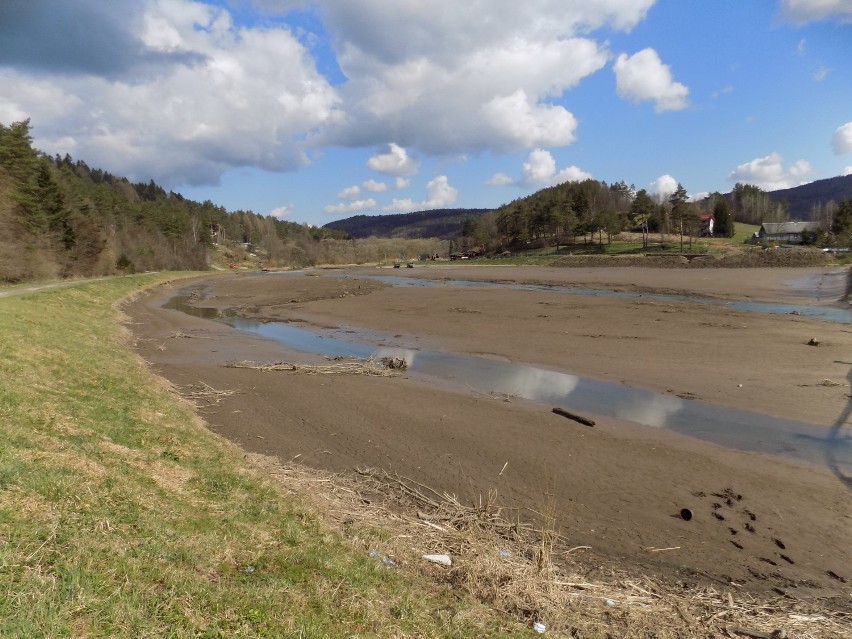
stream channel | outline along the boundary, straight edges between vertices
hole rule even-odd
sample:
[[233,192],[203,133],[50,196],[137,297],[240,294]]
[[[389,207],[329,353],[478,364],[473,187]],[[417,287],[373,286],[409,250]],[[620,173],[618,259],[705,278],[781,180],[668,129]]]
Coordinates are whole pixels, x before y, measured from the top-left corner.
[[[601,381],[541,367],[497,359],[409,348],[397,338],[377,332],[350,327],[308,330],[285,322],[265,322],[224,315],[217,309],[192,306],[184,296],[176,296],[166,306],[191,314],[224,322],[232,327],[272,340],[292,350],[328,357],[374,358],[401,357],[407,361],[407,373],[413,378],[446,388],[490,395],[521,398],[574,412],[617,418],[650,427],[662,428],[723,446],[744,451],[786,456],[819,465],[827,464],[837,471],[852,472],[852,431],[847,422],[849,410],[832,426],[817,425],[719,406],[615,383]],[[852,323],[852,309],[847,305],[820,306],[764,303],[559,287],[555,286],[466,281],[440,281],[398,276],[360,276],[399,286],[497,287],[571,294],[614,296],[709,304],[723,304],[737,309],[767,313],[793,313],[835,322]]]

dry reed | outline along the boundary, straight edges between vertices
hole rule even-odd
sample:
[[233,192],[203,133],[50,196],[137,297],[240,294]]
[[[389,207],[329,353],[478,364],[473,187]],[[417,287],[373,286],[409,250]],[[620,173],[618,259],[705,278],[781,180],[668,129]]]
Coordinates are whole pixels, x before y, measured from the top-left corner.
[[[674,583],[602,564],[586,546],[571,547],[567,539],[556,531],[555,512],[544,507],[542,514],[499,507],[496,492],[491,492],[472,505],[462,504],[456,496],[438,492],[411,479],[366,468],[345,476],[311,469],[293,463],[282,464],[273,458],[252,455],[250,459],[280,481],[285,490],[311,500],[327,522],[364,551],[398,569],[422,573],[434,580],[468,592],[488,606],[522,622],[543,624],[549,636],[580,638],[593,637],[654,637],[660,639],[680,637],[750,637],[754,639],[780,639],[787,636],[802,639],[839,639],[850,636],[852,616],[816,601],[804,601],[739,591],[720,582],[716,585]],[[448,554],[453,560],[450,568],[423,560],[426,553]],[[379,528],[386,532],[379,542],[372,533]]]

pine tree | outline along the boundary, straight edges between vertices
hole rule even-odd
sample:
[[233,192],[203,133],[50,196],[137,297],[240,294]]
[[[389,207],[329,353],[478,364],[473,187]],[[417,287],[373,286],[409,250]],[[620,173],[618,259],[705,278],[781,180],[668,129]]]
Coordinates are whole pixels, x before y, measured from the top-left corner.
[[714,235],[721,237],[733,237],[734,233],[734,224],[731,211],[727,201],[723,196],[717,194],[716,201],[713,212],[714,224]]
[[671,214],[672,218],[679,227],[681,248],[681,254],[683,251],[683,237],[684,227],[688,213],[688,194],[684,187],[678,182],[677,189],[669,196],[669,201],[672,207]]
[[22,208],[27,217],[26,226],[34,231],[38,231],[38,199],[36,191],[36,179],[39,162],[37,152],[31,147],[32,139],[29,132],[29,119],[23,121],[14,123],[7,127],[0,124],[0,168],[13,180],[15,187],[14,199]]
[[642,229],[643,239],[643,248],[647,248],[648,244],[649,227],[649,223],[655,211],[655,204],[645,189],[640,189],[636,194],[631,205],[629,214],[633,224],[638,226]]
[[852,198],[840,202],[834,214],[831,230],[840,242],[844,244],[852,244]]

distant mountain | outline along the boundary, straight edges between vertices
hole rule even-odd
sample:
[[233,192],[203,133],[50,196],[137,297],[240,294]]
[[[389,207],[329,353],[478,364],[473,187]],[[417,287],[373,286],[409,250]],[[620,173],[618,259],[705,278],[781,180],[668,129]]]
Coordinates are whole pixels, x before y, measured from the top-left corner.
[[798,220],[807,221],[813,218],[814,209],[831,201],[838,203],[843,200],[852,197],[852,175],[848,175],[819,180],[797,187],[769,192],[769,196],[775,201],[786,200],[789,204],[789,215],[792,220]]
[[346,233],[352,238],[361,239],[370,237],[401,238],[407,239],[426,238],[454,239],[460,235],[465,220],[478,217],[491,209],[438,209],[401,214],[377,215],[360,215],[328,223],[323,228]]

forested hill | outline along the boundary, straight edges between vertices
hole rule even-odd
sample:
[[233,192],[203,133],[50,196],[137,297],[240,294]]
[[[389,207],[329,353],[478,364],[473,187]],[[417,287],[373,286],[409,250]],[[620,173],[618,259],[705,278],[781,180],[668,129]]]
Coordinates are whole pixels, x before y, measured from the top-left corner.
[[221,260],[240,262],[251,251],[256,251],[267,264],[278,266],[303,266],[326,261],[327,238],[343,237],[340,233],[262,216],[249,211],[230,212],[208,201],[199,203],[165,190],[153,182],[135,184],[100,169],[92,169],[79,159],[44,156],[32,147],[28,121],[0,126],[0,282],[14,282],[65,277],[86,277],[145,270],[206,269],[214,254]]
[[[724,197],[730,202],[736,221],[756,224],[789,220],[821,220],[830,218],[830,212],[839,202],[852,197],[852,175],[821,180],[793,188],[768,192],[754,186],[739,184]],[[547,188],[504,206],[495,212],[498,218],[510,213],[522,212],[525,221],[519,222],[520,226],[547,226],[548,220],[536,222],[536,210],[541,214],[537,217],[547,217],[555,206],[569,206],[583,224],[578,227],[580,233],[597,226],[584,218],[604,210],[622,211],[625,215],[631,207],[630,188],[623,181],[610,186],[593,180],[588,180],[582,183],[568,183]],[[354,238],[428,238],[455,239],[464,234],[465,223],[484,221],[489,209],[439,209],[402,214],[380,215],[359,215],[326,224],[323,228],[341,231]],[[696,204],[700,209],[711,211],[719,193]],[[578,208],[575,202],[578,188],[587,192]],[[664,219],[657,220],[651,215],[651,226],[655,229],[664,224]],[[540,230],[531,229],[531,235],[540,235]],[[595,209],[589,213],[585,208]]]
[[848,175],[819,180],[793,188],[773,191],[769,192],[770,197],[776,201],[786,201],[788,205],[788,213],[790,218],[794,220],[817,220],[821,218],[823,210],[832,202],[836,204],[848,198],[852,198],[852,174]]
[[391,238],[425,238],[434,237],[444,239],[453,239],[459,236],[466,220],[477,218],[490,210],[488,209],[437,209],[410,213],[382,215],[360,215],[328,223],[323,228],[344,232],[354,238],[382,237]]

